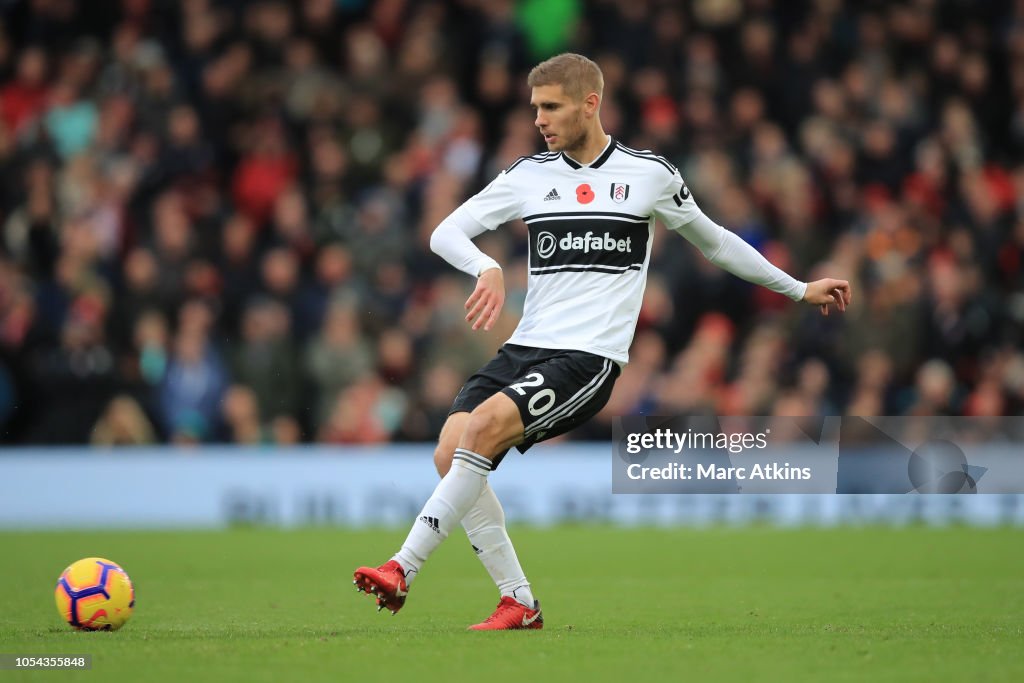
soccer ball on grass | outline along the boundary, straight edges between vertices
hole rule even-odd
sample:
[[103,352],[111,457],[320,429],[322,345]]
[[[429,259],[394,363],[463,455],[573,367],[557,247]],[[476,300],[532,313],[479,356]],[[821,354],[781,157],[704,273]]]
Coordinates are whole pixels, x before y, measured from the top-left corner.
[[135,603],[134,588],[126,572],[117,564],[104,558],[90,557],[75,562],[66,568],[59,577],[55,590],[56,605],[62,619],[75,629],[84,630],[116,630],[122,627],[133,613]]

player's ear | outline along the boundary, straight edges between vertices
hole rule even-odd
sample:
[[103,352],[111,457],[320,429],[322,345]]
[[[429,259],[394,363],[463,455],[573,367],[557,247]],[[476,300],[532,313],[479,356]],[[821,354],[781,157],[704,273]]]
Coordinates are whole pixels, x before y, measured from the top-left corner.
[[589,117],[595,115],[600,105],[600,96],[595,92],[591,92],[583,99],[584,111]]

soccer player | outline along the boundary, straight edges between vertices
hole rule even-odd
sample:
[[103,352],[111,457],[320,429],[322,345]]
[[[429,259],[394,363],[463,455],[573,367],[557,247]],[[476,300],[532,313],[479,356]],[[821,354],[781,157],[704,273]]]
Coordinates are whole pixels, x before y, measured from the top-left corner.
[[382,567],[361,567],[354,572],[356,588],[376,596],[378,607],[396,613],[404,605],[409,587],[431,554],[460,522],[464,526],[474,549],[501,592],[498,608],[488,619],[469,628],[476,630],[539,629],[544,625],[541,612],[506,530],[503,510],[487,479],[512,446],[523,452],[536,443],[567,432],[594,416],[606,403],[621,367],[626,363],[644,291],[656,218],[697,246],[709,261],[744,279],[819,308],[825,316],[833,304],[842,312],[852,299],[848,281],[829,278],[803,284],[771,264],[742,239],[707,218],[698,207],[678,170],[663,157],[626,147],[604,132],[599,115],[603,89],[602,72],[594,62],[578,54],[562,54],[538,64],[528,76],[537,125],[549,152],[519,159],[449,216],[432,233],[431,248],[453,266],[478,279],[465,307],[473,330],[491,328],[503,306],[505,294],[501,266],[473,245],[474,236],[521,218],[529,228],[529,276],[523,318],[499,354],[469,379],[456,397],[433,457],[442,479],[420,513],[400,550]]

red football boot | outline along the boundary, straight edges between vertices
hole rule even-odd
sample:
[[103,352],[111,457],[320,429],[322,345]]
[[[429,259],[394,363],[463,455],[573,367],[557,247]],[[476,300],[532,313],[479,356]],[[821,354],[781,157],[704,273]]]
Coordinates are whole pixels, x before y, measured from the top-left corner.
[[508,596],[503,596],[500,601],[494,613],[481,623],[470,626],[467,630],[506,630],[529,629],[542,629],[544,623],[539,601],[535,601],[533,609],[529,608]]
[[360,567],[354,573],[354,583],[357,590],[376,596],[378,612],[386,608],[394,615],[401,609],[405,602],[408,591],[408,587],[403,569],[397,561],[391,560],[378,568]]

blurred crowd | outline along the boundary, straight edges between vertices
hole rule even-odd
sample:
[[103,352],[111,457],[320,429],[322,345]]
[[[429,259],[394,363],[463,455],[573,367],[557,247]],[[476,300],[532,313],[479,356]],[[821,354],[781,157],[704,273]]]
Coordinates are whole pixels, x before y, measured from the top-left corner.
[[441,219],[519,156],[540,151],[524,76],[535,62],[564,50],[580,51],[600,62],[607,80],[601,117],[608,132],[632,147],[656,150],[678,166],[702,209],[799,279],[846,276],[855,288],[852,308],[826,318],[710,266],[688,243],[660,228],[632,357],[606,410],[575,438],[607,437],[612,416],[621,414],[882,415],[1011,415],[1024,409],[1024,1],[662,0],[0,0],[0,441],[11,443],[367,443],[433,440],[461,383],[506,340],[521,314],[526,278],[526,226],[514,223],[477,241],[505,267],[509,304],[492,334],[470,332],[462,306],[474,283],[428,251],[429,234]]

